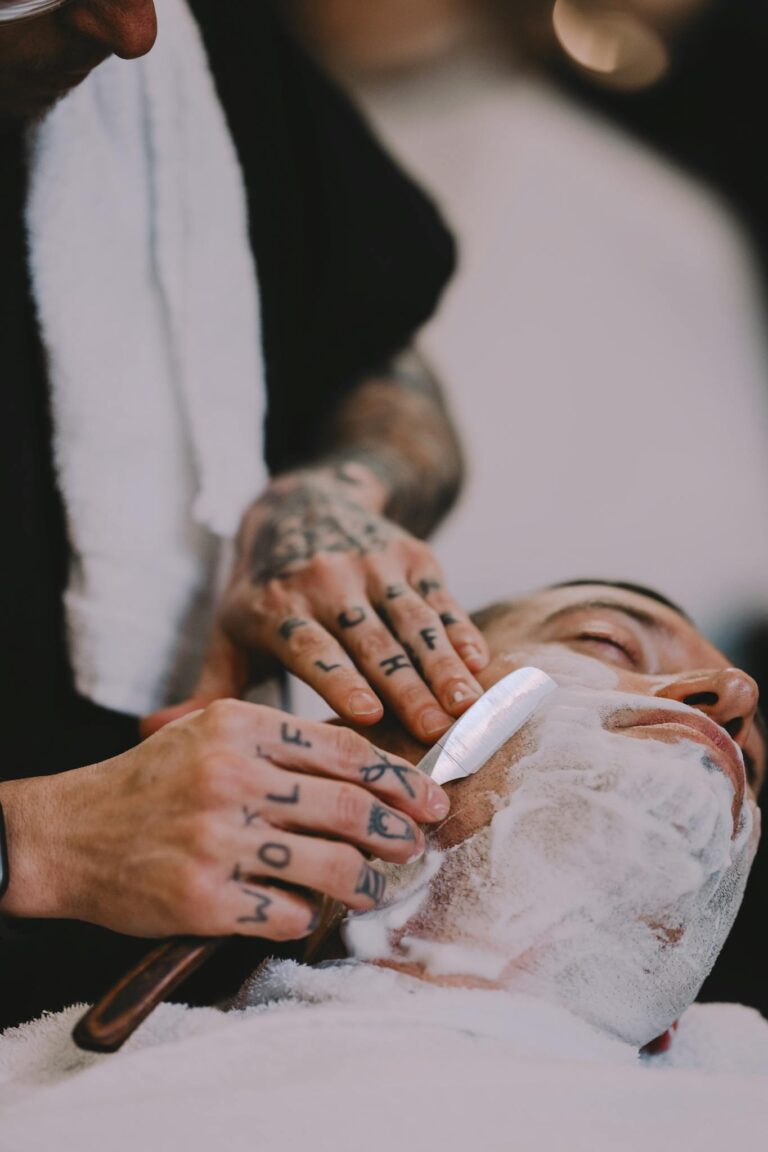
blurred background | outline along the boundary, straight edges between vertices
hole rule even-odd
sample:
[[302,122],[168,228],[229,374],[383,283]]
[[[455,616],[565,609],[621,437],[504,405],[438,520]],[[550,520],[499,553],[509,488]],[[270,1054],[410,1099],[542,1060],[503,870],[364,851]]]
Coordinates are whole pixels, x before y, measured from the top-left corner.
[[[312,52],[353,92],[391,150],[438,202],[460,241],[461,269],[422,345],[443,379],[466,446],[470,475],[462,501],[435,543],[456,594],[471,608],[540,584],[581,576],[603,576],[649,583],[682,603],[709,634],[759,679],[768,698],[768,357],[766,299],[768,268],[768,179],[764,165],[768,5],[758,0],[285,0],[283,8]],[[768,1009],[768,851],[765,846],[737,931],[707,990],[711,997],[738,998]]]

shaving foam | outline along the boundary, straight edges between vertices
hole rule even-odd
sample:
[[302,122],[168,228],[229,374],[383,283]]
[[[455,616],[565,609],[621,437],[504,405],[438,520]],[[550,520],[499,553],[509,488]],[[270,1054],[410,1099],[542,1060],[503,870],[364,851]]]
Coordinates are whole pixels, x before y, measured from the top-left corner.
[[[641,1046],[664,1031],[694,999],[727,937],[740,904],[759,835],[759,815],[746,796],[734,830],[732,785],[701,744],[686,740],[672,744],[606,730],[603,725],[617,709],[648,709],[649,697],[606,691],[560,688],[544,703],[530,726],[532,738],[517,761],[504,748],[491,763],[503,762],[505,786],[494,800],[496,811],[490,823],[448,851],[433,850],[399,882],[395,874],[387,907],[349,920],[345,938],[352,956],[418,964],[429,979],[449,975],[497,983],[563,1006],[611,1036]],[[652,706],[680,714],[681,705],[656,698]],[[482,768],[476,786],[484,787]]]

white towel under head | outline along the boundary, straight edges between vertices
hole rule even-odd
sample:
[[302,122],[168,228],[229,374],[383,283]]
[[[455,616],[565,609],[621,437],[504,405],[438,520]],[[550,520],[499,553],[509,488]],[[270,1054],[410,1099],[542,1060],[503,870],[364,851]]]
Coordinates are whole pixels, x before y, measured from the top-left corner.
[[103,705],[139,715],[186,691],[207,638],[218,544],[235,532],[241,512],[266,483],[262,441],[265,398],[257,281],[249,243],[244,183],[197,28],[184,0],[157,0],[160,36],[151,54],[137,61],[108,60],[52,110],[30,136],[30,181],[27,215],[32,282],[48,364],[58,477],[65,504],[73,559],[65,604],[77,690]]

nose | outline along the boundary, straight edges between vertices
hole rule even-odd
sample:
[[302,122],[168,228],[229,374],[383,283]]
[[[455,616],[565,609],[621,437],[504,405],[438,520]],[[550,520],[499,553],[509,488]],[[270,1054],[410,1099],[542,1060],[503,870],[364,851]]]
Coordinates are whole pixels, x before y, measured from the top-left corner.
[[75,0],[61,11],[62,18],[75,30],[112,54],[124,59],[133,59],[145,55],[154,45],[157,34],[157,22],[154,0]]
[[747,741],[755,716],[759,695],[757,684],[747,673],[735,668],[727,668],[688,673],[658,690],[656,695],[681,702],[702,711],[727,731],[734,741],[743,748]]

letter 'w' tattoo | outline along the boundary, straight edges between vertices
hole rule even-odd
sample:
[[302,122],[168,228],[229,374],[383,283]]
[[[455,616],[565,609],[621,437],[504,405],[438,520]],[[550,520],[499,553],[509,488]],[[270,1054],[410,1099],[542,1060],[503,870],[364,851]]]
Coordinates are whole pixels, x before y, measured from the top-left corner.
[[386,886],[386,881],[384,876],[368,864],[364,864],[358,879],[355,891],[368,897],[376,903],[379,903],[383,896]]

